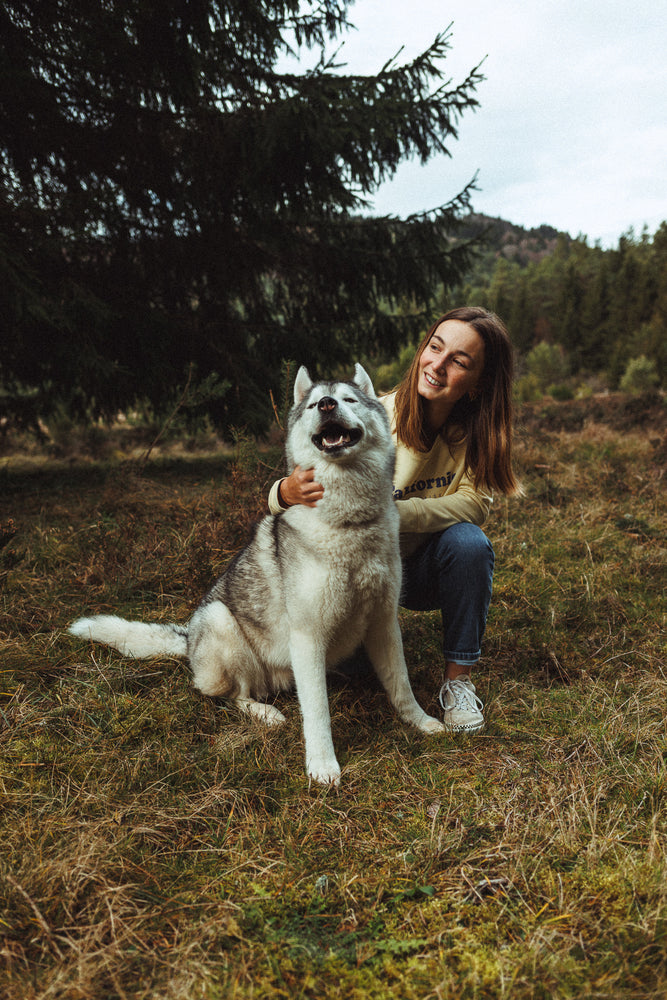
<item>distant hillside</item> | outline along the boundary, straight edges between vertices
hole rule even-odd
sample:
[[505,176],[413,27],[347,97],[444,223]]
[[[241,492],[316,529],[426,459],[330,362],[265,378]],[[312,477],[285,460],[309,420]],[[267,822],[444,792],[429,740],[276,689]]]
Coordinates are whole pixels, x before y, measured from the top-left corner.
[[[588,376],[594,377],[589,392],[606,388],[641,393],[667,386],[667,221],[662,224],[651,239],[646,232],[637,237],[631,232],[619,238],[618,249],[606,249],[545,224],[533,229],[479,213],[465,216],[453,238],[471,241],[471,263],[461,284],[443,294],[442,303],[475,302],[499,314],[507,324],[519,357],[526,364],[517,383],[519,397],[525,402],[540,397],[548,387],[576,396]],[[540,355],[531,358],[533,349],[545,344],[555,367],[538,378]]]
[[560,232],[551,226],[544,224],[536,228],[528,229],[505,220],[476,213],[472,213],[463,219],[461,226],[457,233],[458,238],[468,239],[483,236],[485,254],[491,254],[495,258],[503,257],[524,266],[532,261],[538,261],[553,252],[559,240],[566,240],[568,244],[572,241],[569,234]]

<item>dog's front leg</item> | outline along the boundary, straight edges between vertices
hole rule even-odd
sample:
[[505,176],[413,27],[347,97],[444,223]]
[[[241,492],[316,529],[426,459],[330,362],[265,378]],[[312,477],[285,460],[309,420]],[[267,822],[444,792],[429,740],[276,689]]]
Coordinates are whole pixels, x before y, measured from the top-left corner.
[[378,677],[383,685],[393,706],[401,718],[426,733],[437,733],[444,732],[445,728],[439,720],[428,715],[419,705],[414,696],[409,679],[403,649],[402,638],[396,612],[391,608],[384,616],[379,615],[370,628],[364,641],[365,648]]
[[335,754],[332,737],[330,714],[326,683],[325,651],[309,633],[292,630],[290,637],[290,650],[295,683],[303,720],[306,766],[307,775],[320,784],[339,785],[341,772]]

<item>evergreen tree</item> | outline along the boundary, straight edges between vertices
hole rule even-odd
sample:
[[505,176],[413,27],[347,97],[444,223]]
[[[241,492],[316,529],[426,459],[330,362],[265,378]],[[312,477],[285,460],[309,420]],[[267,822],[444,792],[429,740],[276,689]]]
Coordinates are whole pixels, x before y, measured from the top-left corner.
[[590,371],[598,371],[603,368],[606,360],[605,341],[607,337],[607,316],[609,292],[608,283],[608,270],[602,249],[596,248],[591,252],[591,258],[581,300],[579,319],[579,341],[577,347],[577,363]]
[[650,324],[652,343],[646,348],[655,359],[658,373],[663,386],[667,385],[667,223],[663,222],[654,235],[651,258],[651,267],[654,278],[655,288],[655,297]]
[[514,301],[515,285],[518,273],[518,267],[507,261],[504,257],[500,257],[494,270],[488,293],[490,308],[498,315],[506,320],[510,315]]
[[572,354],[576,361],[579,361],[582,338],[581,318],[584,295],[584,286],[581,271],[576,260],[570,257],[565,266],[563,272],[559,292],[560,301],[557,310],[557,314],[559,321],[556,336],[557,341],[565,347],[568,352]]
[[[426,52],[404,66],[392,60],[372,76],[351,75],[326,60],[326,47],[346,30],[349,0],[113,0],[98,5],[80,0],[7,0],[0,10],[0,308],[4,331],[0,346],[0,388],[18,398],[35,389],[42,408],[64,399],[70,409],[108,415],[142,397],[163,408],[192,365],[201,378],[217,372],[220,392],[217,415],[221,422],[261,426],[285,356],[316,368],[350,362],[355,353],[399,344],[423,318],[397,320],[390,308],[406,296],[426,311],[435,286],[459,280],[469,261],[469,246],[450,240],[457,217],[469,205],[470,186],[436,210],[406,219],[361,217],[369,197],[406,157],[449,153],[461,114],[477,105],[478,68],[457,86],[442,80],[450,36],[441,33]],[[281,56],[304,46],[321,53],[317,67],[300,75],[277,71]]]
[[511,307],[508,317],[508,326],[511,338],[517,350],[522,354],[529,350],[535,334],[535,316],[529,288],[528,271],[524,270],[519,270],[515,278],[515,291],[511,301]]

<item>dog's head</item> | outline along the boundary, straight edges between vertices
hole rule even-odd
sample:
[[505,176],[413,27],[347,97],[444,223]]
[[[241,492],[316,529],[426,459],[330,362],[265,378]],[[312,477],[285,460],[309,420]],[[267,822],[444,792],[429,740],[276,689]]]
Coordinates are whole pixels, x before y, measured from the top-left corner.
[[352,381],[323,382],[313,383],[305,367],[299,368],[294,387],[294,404],[289,418],[287,448],[289,465],[311,466],[318,458],[341,464],[354,460],[360,451],[366,451],[370,445],[386,445],[391,442],[388,421],[383,407],[378,401],[370,378],[361,365],[356,364]]

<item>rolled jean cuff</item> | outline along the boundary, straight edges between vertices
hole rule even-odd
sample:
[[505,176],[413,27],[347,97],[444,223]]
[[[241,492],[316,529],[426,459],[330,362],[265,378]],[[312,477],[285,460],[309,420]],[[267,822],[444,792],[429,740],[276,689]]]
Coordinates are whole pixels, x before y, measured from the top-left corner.
[[456,663],[457,665],[466,666],[473,665],[478,662],[481,655],[481,649],[476,653],[469,653],[451,652],[447,650],[443,650],[443,654],[446,661]]

